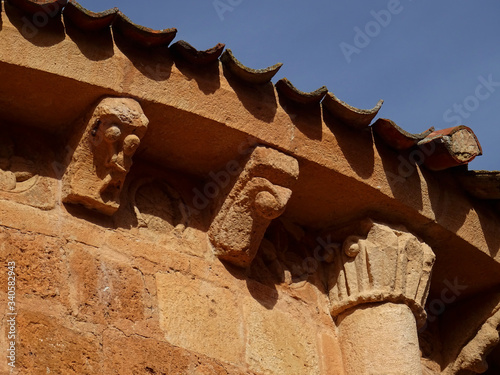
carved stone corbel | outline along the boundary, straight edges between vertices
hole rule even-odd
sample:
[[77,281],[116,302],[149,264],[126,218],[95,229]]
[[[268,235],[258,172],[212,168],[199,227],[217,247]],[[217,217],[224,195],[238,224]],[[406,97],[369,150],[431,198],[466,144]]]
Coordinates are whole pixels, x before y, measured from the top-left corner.
[[456,360],[447,367],[443,374],[448,375],[452,375],[459,374],[463,375],[482,374],[488,370],[488,366],[486,359],[488,355],[500,342],[500,306],[498,306],[480,328],[474,338],[467,343],[460,352]]
[[209,229],[208,234],[215,253],[219,258],[230,262],[238,266],[245,267],[251,263],[255,256],[265,232],[271,221],[281,215],[284,211],[292,193],[290,188],[298,177],[299,169],[297,160],[276,150],[260,146],[254,149],[236,182],[220,204],[218,212]]
[[82,204],[88,208],[97,210],[111,216],[118,208],[120,204],[119,196],[126,176],[132,164],[132,158],[147,130],[148,120],[138,102],[129,98],[105,98],[99,102],[88,119],[84,123],[85,130],[78,135],[78,139],[72,141],[72,145],[76,145],[69,165],[63,177],[63,202],[68,203]]
[[[346,374],[422,374],[417,329],[425,323],[426,317],[424,306],[428,294],[430,277],[435,255],[430,247],[402,228],[394,229],[383,224],[373,223],[366,238],[355,236],[348,237],[344,242],[342,251],[336,253],[330,280],[330,289],[331,313],[339,328],[340,339]],[[392,372],[386,372],[389,367]]]

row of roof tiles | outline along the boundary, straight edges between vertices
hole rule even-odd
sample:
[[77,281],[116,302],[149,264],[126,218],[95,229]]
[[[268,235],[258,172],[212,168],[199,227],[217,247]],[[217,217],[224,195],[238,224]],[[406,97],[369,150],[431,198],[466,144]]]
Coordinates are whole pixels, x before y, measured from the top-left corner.
[[[481,147],[472,130],[464,125],[436,131],[432,128],[420,134],[412,134],[405,131],[390,120],[378,119],[370,128],[390,147],[398,152],[425,147],[425,157],[422,162],[428,169],[436,171],[467,164],[482,153]],[[168,47],[175,37],[177,32],[175,28],[156,30],[135,24],[117,8],[98,13],[87,10],[74,0],[5,0],[11,5],[33,16],[38,12],[44,12],[54,17],[64,16],[65,23],[69,23],[81,30],[88,32],[97,32],[111,27],[114,33],[119,33],[129,41],[145,48]],[[367,129],[383,104],[382,100],[369,110],[355,108],[340,100],[324,86],[312,92],[303,92],[298,89],[286,78],[282,78],[274,85],[279,94],[300,105],[320,105],[325,109],[337,120],[355,129]],[[250,84],[258,85],[269,84],[281,67],[281,62],[265,69],[251,69],[239,62],[229,49],[224,50],[225,45],[220,43],[208,50],[199,51],[184,41],[178,41],[169,47],[172,52],[189,62],[200,66],[220,61],[235,77]],[[500,199],[500,172],[469,171],[461,177],[463,187],[470,193],[480,199]]]

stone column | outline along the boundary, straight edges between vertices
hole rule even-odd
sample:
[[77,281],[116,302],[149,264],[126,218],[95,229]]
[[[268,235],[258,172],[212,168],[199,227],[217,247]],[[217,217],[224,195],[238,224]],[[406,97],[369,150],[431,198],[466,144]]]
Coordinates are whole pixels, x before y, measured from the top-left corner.
[[417,329],[425,324],[426,315],[423,307],[427,298],[430,276],[435,257],[431,248],[403,229],[393,229],[385,225],[373,223],[366,238],[351,236],[344,241],[342,251],[337,253],[330,279],[330,287],[331,313],[338,326],[346,375],[360,375],[364,374],[377,375],[407,375],[422,374]]

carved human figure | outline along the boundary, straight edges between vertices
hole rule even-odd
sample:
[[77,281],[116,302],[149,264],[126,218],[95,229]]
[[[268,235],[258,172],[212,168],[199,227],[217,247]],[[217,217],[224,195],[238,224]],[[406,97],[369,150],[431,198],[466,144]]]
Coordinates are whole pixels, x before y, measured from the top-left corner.
[[96,106],[89,119],[85,123],[85,129],[82,136],[72,142],[76,147],[63,179],[63,201],[67,203],[76,203],[101,212],[111,216],[119,207],[121,190],[132,163],[132,158],[139,146],[142,138],[146,133],[149,120],[145,116],[139,103],[131,98],[105,98]]

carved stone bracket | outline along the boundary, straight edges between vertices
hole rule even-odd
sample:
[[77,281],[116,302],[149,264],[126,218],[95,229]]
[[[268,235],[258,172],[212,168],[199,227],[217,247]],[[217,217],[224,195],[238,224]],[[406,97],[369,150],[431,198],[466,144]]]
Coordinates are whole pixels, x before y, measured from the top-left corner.
[[129,98],[105,98],[98,103],[88,120],[84,121],[85,130],[79,134],[77,140],[73,140],[72,145],[76,144],[71,161],[63,177],[63,202],[80,204],[108,215],[112,215],[118,208],[120,204],[119,196],[126,176],[132,164],[132,158],[147,130],[148,120],[138,102]]
[[480,374],[488,370],[488,365],[486,361],[486,356],[500,343],[500,306],[498,306],[480,328],[474,338],[467,343],[460,352],[457,358],[443,373],[447,375],[461,374],[465,375]]
[[271,221],[281,215],[284,211],[292,193],[291,186],[298,177],[299,169],[297,160],[276,150],[260,146],[254,149],[233,187],[219,204],[219,210],[209,229],[208,234],[216,255],[220,258],[242,267],[248,266],[254,258],[267,228]]

